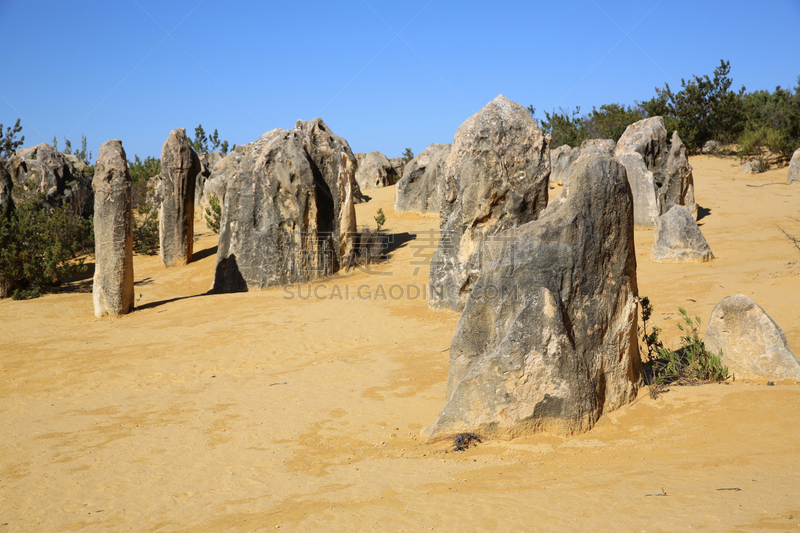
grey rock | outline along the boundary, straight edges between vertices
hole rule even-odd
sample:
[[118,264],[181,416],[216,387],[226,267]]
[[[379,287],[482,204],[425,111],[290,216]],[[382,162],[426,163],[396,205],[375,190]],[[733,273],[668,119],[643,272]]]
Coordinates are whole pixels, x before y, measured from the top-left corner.
[[94,204],[91,178],[83,175],[83,170],[87,167],[86,163],[76,156],[59,152],[46,142],[35,146],[18,150],[6,163],[6,168],[12,180],[17,187],[15,195],[19,194],[15,200],[19,201],[25,189],[24,184],[32,182],[37,189],[44,193],[46,202],[53,207],[59,207],[68,204],[72,205],[76,212],[86,217],[91,216]]
[[658,217],[667,212],[672,205],[683,205],[696,218],[697,208],[694,195],[692,168],[689,164],[685,148],[676,131],[668,143],[666,130],[662,116],[639,121],[628,126],[614,148],[614,155],[626,168],[634,199],[634,220],[637,227],[654,229]]
[[702,146],[701,152],[705,154],[716,153],[720,151],[721,147],[720,143],[714,140],[709,140]]
[[191,262],[193,247],[194,206],[196,179],[201,167],[199,158],[189,144],[184,127],[171,131],[162,148],[161,157],[161,181],[160,190],[162,197],[159,215],[160,256],[163,264],[168,267],[184,265]]
[[399,178],[394,168],[390,163],[387,157],[378,151],[374,151],[367,154],[358,161],[358,167],[355,175],[355,179],[360,189],[365,190],[375,188],[381,188],[395,184]]
[[751,157],[743,164],[741,168],[741,172],[747,174],[755,174],[762,173],[766,171],[766,166],[761,158],[757,158]]
[[713,254],[698,225],[684,206],[671,206],[668,212],[657,219],[655,240],[650,253],[653,261],[663,263],[705,262],[714,258]]
[[349,238],[354,224],[355,212],[348,200],[348,190],[341,191],[340,183],[349,182],[351,198],[354,198],[354,156],[346,140],[332,133],[321,119],[309,122],[298,121],[293,130],[276,129],[266,133],[254,143],[237,148],[239,161],[224,164],[234,171],[225,177],[225,189],[213,291],[218,292],[240,291],[308,281],[333,274],[347,262],[346,252],[353,245],[341,240]]
[[195,207],[204,208],[208,206],[208,200],[204,197],[205,189],[205,182],[210,178],[213,167],[225,157],[221,152],[212,152],[208,153],[201,153],[197,154],[200,164],[200,170],[196,176],[195,191]]
[[547,205],[550,168],[549,141],[525,107],[500,95],[467,120],[457,130],[452,150],[447,158],[443,175],[438,181],[438,194],[440,202],[440,242],[431,262],[429,278],[429,305],[434,308],[448,308],[461,311],[493,246],[489,244],[498,233],[534,220]]
[[389,162],[395,171],[396,176],[398,181],[402,178],[406,164],[406,162],[403,158],[397,157],[389,158]]
[[705,333],[704,341],[707,349],[716,354],[722,351],[721,361],[736,378],[761,379],[800,380],[800,362],[790,348],[782,330],[766,313],[761,307],[748,297],[740,294],[722,299],[715,307]]
[[551,172],[549,180],[551,184],[562,186],[569,176],[571,166],[577,160],[581,153],[581,148],[572,148],[568,145],[562,145],[557,148],[550,150],[551,168]]
[[444,170],[444,166],[452,148],[452,144],[431,144],[426,149],[411,160],[405,167],[403,176],[397,184],[395,203],[395,211],[439,212],[438,182]]
[[122,315],[131,312],[134,307],[134,291],[131,178],[128,171],[126,155],[120,140],[108,140],[100,148],[93,179],[94,197],[95,268],[93,282],[93,298],[94,310],[97,317]]
[[789,184],[796,183],[800,183],[800,147],[793,154],[788,168],[787,183]]
[[564,190],[536,220],[501,234],[509,243],[505,252],[484,268],[460,318],[451,345],[446,404],[434,424],[426,430],[431,439],[445,438],[464,431],[503,438],[538,432],[577,433],[589,430],[602,414],[635,400],[641,381],[641,365],[636,334],[637,284],[633,224],[633,202],[624,167],[607,154],[588,155],[565,184]]

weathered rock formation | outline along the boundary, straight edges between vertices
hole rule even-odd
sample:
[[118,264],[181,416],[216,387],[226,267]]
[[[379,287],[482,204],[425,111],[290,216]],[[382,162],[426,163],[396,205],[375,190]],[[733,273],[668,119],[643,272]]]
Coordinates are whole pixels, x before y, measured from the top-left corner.
[[357,222],[353,192],[353,186],[356,169],[356,161],[344,152],[340,152],[341,160],[339,165],[337,182],[338,186],[340,211],[339,216],[339,231],[340,235],[339,252],[341,265],[349,265],[355,251],[357,237]]
[[171,131],[162,148],[161,157],[161,179],[160,190],[162,198],[159,215],[160,258],[166,267],[185,265],[191,261],[193,249],[193,237],[194,207],[196,178],[201,169],[200,160],[189,144],[185,130],[182,128]]
[[762,173],[766,171],[766,167],[762,159],[753,157],[752,157],[745,161],[741,168],[741,172],[747,174],[757,174]]
[[358,166],[355,176],[355,180],[361,190],[376,188],[380,188],[395,184],[399,178],[395,169],[385,155],[377,151],[374,151],[364,155],[358,159]]
[[800,183],[800,147],[793,154],[788,169],[787,184]]
[[550,183],[561,186],[565,182],[569,175],[570,168],[580,155],[582,149],[578,148],[572,148],[568,145],[562,145],[557,148],[550,150],[551,166]]
[[698,225],[685,207],[673,205],[668,212],[657,219],[655,241],[651,249],[651,257],[654,262],[664,263],[706,262],[714,258],[713,254]]
[[722,350],[722,363],[728,367],[729,372],[738,378],[792,380],[800,380],[800,362],[790,348],[782,330],[766,313],[760,306],[746,296],[739,294],[722,299],[713,309],[704,340],[707,349],[715,354]]
[[128,171],[126,155],[120,140],[108,140],[100,148],[92,184],[94,189],[95,270],[93,281],[93,299],[95,316],[102,317],[107,315],[116,316],[131,312],[134,307],[134,290],[131,179]]
[[68,204],[72,205],[77,213],[87,217],[91,215],[94,203],[91,178],[83,175],[82,170],[88,165],[76,156],[61,153],[46,142],[35,146],[19,150],[6,161],[6,169],[20,194],[24,189],[23,185],[27,182],[32,182],[35,187],[45,194],[46,202],[53,207],[59,207]]
[[656,224],[656,218],[665,213],[674,205],[684,205],[695,218],[697,207],[695,203],[692,170],[686,155],[686,148],[675,131],[669,143],[662,116],[639,121],[629,126],[616,144],[614,155],[626,168],[634,199],[634,219],[637,227],[654,228]]
[[593,150],[591,151],[603,150],[613,154],[616,147],[616,143],[611,139],[587,139],[582,142],[581,147],[581,151]]
[[498,248],[492,237],[506,230],[536,219],[547,204],[550,168],[549,141],[525,107],[500,95],[458,127],[452,150],[446,160],[443,176],[438,180],[440,207],[440,225],[441,239],[437,250],[431,261],[429,284],[429,303],[432,307],[462,310],[491,249]]
[[[353,196],[354,156],[346,140],[332,133],[320,118],[310,122],[298,121],[293,130],[274,129],[249,145],[240,146],[221,162],[229,167],[230,174],[225,177],[224,196],[217,261],[213,290],[219,292],[238,291],[308,281],[333,274],[346,263],[348,250],[352,250],[353,242],[346,242],[355,225],[355,212],[351,203]],[[348,181],[351,189],[342,191],[339,184]],[[227,164],[232,155],[239,160]]]
[[395,210],[400,211],[439,212],[438,182],[443,171],[446,160],[452,148],[452,144],[431,144],[406,165],[403,176],[397,184],[395,204]]
[[435,423],[426,430],[432,439],[445,438],[464,431],[488,436],[509,437],[540,431],[570,434],[588,431],[602,414],[635,400],[641,377],[641,365],[636,334],[637,284],[633,224],[633,201],[623,167],[608,154],[596,154],[585,158],[564,186],[562,194],[551,202],[539,219],[504,233],[510,240],[508,252],[485,266],[465,306],[451,344],[446,404]]

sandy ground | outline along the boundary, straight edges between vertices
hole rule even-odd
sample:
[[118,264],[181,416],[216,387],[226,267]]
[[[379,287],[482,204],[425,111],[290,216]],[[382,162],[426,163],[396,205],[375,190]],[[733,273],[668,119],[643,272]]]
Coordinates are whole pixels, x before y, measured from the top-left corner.
[[[379,206],[386,212],[388,232],[397,236],[390,260],[369,272],[353,272],[312,286],[320,298],[308,297],[309,287],[207,296],[214,269],[216,237],[197,223],[199,259],[184,268],[163,269],[157,257],[135,257],[137,312],[117,320],[93,318],[90,279],[72,283],[63,292],[24,302],[0,301],[2,379],[0,390],[0,533],[42,531],[381,531],[783,531],[800,529],[800,384],[744,382],[673,389],[656,400],[643,391],[635,403],[607,415],[587,434],[570,438],[542,435],[511,441],[490,441],[464,452],[447,451],[448,443],[425,444],[419,432],[434,420],[444,401],[449,344],[459,315],[428,310],[422,294],[428,275],[423,259],[434,251],[428,230],[439,227],[436,218],[393,212],[394,187],[370,192],[371,201],[357,207],[359,221],[371,221]],[[662,265],[649,261],[653,232],[636,232],[640,293],[651,297],[666,340],[677,341],[676,312],[680,305],[707,322],[714,303],[739,291],[759,302],[784,330],[795,351],[800,351],[800,255],[777,230],[778,223],[800,235],[800,225],[787,217],[800,214],[800,186],[765,185],[786,180],[786,168],[754,176],[740,174],[735,159],[692,158],[703,231],[717,258],[706,264]]]

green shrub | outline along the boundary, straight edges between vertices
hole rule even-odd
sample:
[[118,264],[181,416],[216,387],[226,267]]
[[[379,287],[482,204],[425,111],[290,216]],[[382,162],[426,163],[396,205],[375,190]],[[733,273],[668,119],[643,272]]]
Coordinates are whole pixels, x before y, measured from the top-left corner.
[[382,209],[383,208],[379,208],[377,212],[377,214],[374,218],[376,222],[377,226],[377,232],[380,233],[382,232],[382,227],[385,223],[386,221],[386,217]]
[[653,309],[647,297],[640,298],[642,321],[642,325],[638,330],[644,344],[645,360],[645,378],[650,388],[651,396],[655,397],[670,385],[692,385],[710,382],[721,382],[729,379],[728,368],[721,363],[722,353],[714,354],[708,351],[699,336],[698,328],[701,322],[699,317],[691,318],[684,308],[679,308],[680,320],[678,327],[683,334],[680,338],[681,346],[675,351],[664,346],[659,338],[660,328],[653,326],[648,333],[648,323]]
[[401,157],[402,160],[406,163],[410,162],[415,157],[411,147],[406,147]]
[[36,297],[58,285],[61,279],[79,274],[87,270],[82,260],[75,257],[93,251],[93,228],[91,219],[81,218],[69,205],[53,209],[46,204],[44,194],[37,191],[27,195],[16,203],[15,210],[8,207],[0,214],[0,296],[24,299]]
[[204,221],[209,229],[216,234],[219,234],[221,217],[221,205],[218,197],[212,194],[209,198],[209,207],[206,207],[204,211]]
[[23,136],[17,141],[16,136],[22,129],[20,123],[20,119],[18,119],[13,127],[8,126],[4,135],[3,130],[3,124],[0,124],[0,157],[7,159],[16,152],[17,149],[23,145],[25,137]]
[[215,151],[219,149],[222,154],[227,154],[229,145],[228,141],[224,141],[220,140],[217,129],[215,129],[213,134],[209,136],[205,133],[204,129],[201,124],[195,129],[195,136],[194,140],[190,139],[188,140],[189,144],[196,153],[207,153]]
[[154,187],[151,185],[147,187],[147,192],[144,200],[140,202],[136,208],[136,213],[133,218],[133,250],[137,253],[147,255],[153,255],[157,254],[160,248],[158,210],[158,200],[155,193]]

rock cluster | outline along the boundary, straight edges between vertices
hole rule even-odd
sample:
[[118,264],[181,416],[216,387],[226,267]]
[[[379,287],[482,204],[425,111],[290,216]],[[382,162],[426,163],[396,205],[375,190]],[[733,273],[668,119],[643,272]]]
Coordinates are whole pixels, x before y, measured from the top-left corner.
[[445,163],[452,148],[452,144],[431,144],[426,149],[411,160],[405,167],[402,179],[398,182],[395,201],[395,210],[400,211],[439,212],[438,182],[443,172]]
[[594,154],[584,158],[559,195],[536,220],[505,232],[511,243],[506,252],[484,268],[468,299],[451,344],[446,405],[427,433],[433,440],[471,431],[485,436],[510,437],[541,431],[571,434],[589,430],[602,414],[635,400],[642,376],[636,333],[637,287],[632,198],[623,167],[608,154]]
[[713,309],[704,340],[707,349],[713,353],[722,352],[721,362],[728,367],[729,372],[738,378],[792,380],[800,380],[800,362],[790,348],[782,330],[766,313],[759,305],[745,295],[739,294],[722,299]]
[[628,126],[616,145],[614,152],[615,157],[625,166],[634,198],[634,219],[637,227],[654,228],[658,217],[668,211],[674,205],[684,205],[695,218],[697,207],[695,203],[692,168],[689,164],[685,148],[676,131],[668,143],[663,117],[654,117],[639,121]]
[[[298,121],[293,130],[276,129],[266,133],[253,144],[239,146],[214,168],[224,173],[222,195],[224,199],[213,291],[221,292],[239,291],[307,281],[330,275],[346,264],[348,258],[344,256],[353,245],[346,242],[355,225],[355,213],[352,207],[355,158],[346,140],[332,133],[320,118],[310,122]],[[350,192],[341,190],[341,183],[350,183]]]
[[92,184],[95,192],[94,199],[95,269],[93,281],[93,298],[95,317],[116,316],[131,312],[134,307],[134,289],[131,179],[128,171],[126,154],[120,140],[108,140],[100,148]]
[[654,244],[651,249],[651,257],[655,262],[666,263],[706,262],[714,258],[710,247],[697,224],[685,207],[674,205],[669,211],[657,219]]
[[29,181],[45,195],[47,203],[54,207],[70,204],[74,205],[78,213],[87,217],[92,214],[94,201],[91,178],[83,175],[82,170],[87,167],[86,163],[76,156],[59,152],[52,146],[46,143],[42,143],[33,147],[20,149],[6,161],[6,170],[18,191],[23,191],[23,184]]
[[467,120],[458,128],[451,151],[447,158],[442,176],[438,182],[441,238],[436,252],[431,261],[429,283],[429,303],[432,307],[462,310],[487,258],[497,246],[494,235],[536,219],[547,204],[550,168],[549,141],[525,107],[500,95]]

